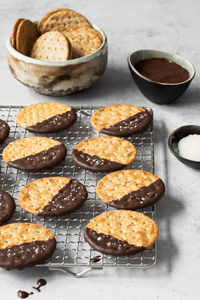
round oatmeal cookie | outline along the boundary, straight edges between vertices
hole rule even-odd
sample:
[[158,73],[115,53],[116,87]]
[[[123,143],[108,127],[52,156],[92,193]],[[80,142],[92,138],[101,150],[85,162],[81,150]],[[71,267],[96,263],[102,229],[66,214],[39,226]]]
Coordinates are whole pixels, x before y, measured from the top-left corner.
[[0,119],[0,144],[2,144],[7,138],[9,134],[10,130],[10,128],[8,124],[6,124],[8,123]]
[[44,23],[42,27],[42,33],[54,30],[59,31],[63,31],[70,28],[81,27],[83,26],[92,27],[92,26],[88,20],[82,15],[72,10],[67,9],[61,10],[55,12],[52,14],[50,14],[46,21]]
[[0,225],[1,225],[10,218],[11,218],[14,212],[16,207],[15,202],[12,196],[8,193],[1,190],[0,191]]
[[118,209],[137,209],[153,205],[160,200],[164,193],[165,189],[164,184],[160,178],[153,174],[145,171],[132,169],[133,170],[124,170],[111,173],[103,177],[98,183],[96,187],[96,192],[98,197],[105,203],[110,206],[114,207]]
[[55,249],[56,245],[56,241],[52,233],[46,228],[40,225],[31,223],[13,223],[0,227],[0,266],[8,270],[13,269],[23,269],[29,266],[32,266],[36,264],[44,261],[49,258]]
[[94,52],[101,46],[102,42],[102,38],[100,38],[100,33],[96,30],[92,28],[88,27],[80,27],[76,28],[68,29],[64,31],[62,31],[62,32],[65,37],[67,37],[71,45],[72,55],[72,59],[78,58],[89,55],[90,54]]
[[86,227],[85,230],[84,235],[86,242],[88,242],[92,248],[98,251],[108,255],[120,256],[129,255],[133,255],[146,249],[150,248],[155,242],[158,236],[158,227],[156,223],[152,219],[141,213],[133,211],[125,210],[118,210],[114,211],[105,212],[92,219]]
[[31,132],[40,133],[51,133],[61,131],[68,128],[73,125],[77,118],[76,111],[69,106],[56,102],[42,102],[44,103],[39,103],[24,107],[20,111],[17,115],[17,122],[19,126],[26,129]]
[[131,105],[127,104],[118,104],[104,107],[97,110],[92,116],[90,121],[92,126],[97,130],[102,133],[110,135],[121,136],[131,136],[147,129],[152,119],[151,114],[144,108]]
[[29,137],[20,139],[11,142],[8,146],[4,148],[2,155],[3,159],[8,165],[21,170],[30,171],[37,171],[55,166],[59,163],[65,158],[67,151],[66,147],[58,141],[49,138],[43,137]]
[[80,143],[76,145],[72,153],[72,157],[75,163],[82,168],[95,172],[106,172],[118,170],[123,168],[130,164],[134,161],[136,157],[137,151],[134,145],[126,140],[116,137],[109,137],[96,137],[85,140]]
[[83,204],[87,197],[87,192],[85,187],[77,180],[65,177],[48,177],[33,181],[29,183],[24,187],[20,190],[18,199],[21,207],[26,211],[33,214],[37,215],[46,216],[53,216],[64,215],[79,208]]
[[63,34],[58,31],[51,31],[41,35],[35,42],[32,48],[30,56],[35,59],[46,61],[65,61],[71,58],[70,50],[70,44],[68,40]]

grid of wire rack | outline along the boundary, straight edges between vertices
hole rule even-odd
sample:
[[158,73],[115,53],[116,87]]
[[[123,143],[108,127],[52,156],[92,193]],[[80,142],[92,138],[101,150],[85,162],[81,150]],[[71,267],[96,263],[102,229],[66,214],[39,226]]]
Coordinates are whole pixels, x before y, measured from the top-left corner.
[[[5,146],[16,139],[37,135],[29,132],[19,127],[16,123],[16,116],[22,107],[20,106],[0,106],[0,119],[7,121],[10,127],[10,133],[8,138],[0,147],[0,162],[1,166],[0,179],[0,189],[4,190],[10,193],[16,201],[16,211],[10,222],[32,222],[40,224],[50,229],[55,236],[57,243],[57,247],[51,258],[39,266],[45,266],[51,269],[56,268],[81,268],[85,267],[90,268],[116,267],[137,268],[148,267],[156,263],[156,245],[139,254],[133,256],[115,257],[101,254],[92,249],[84,240],[84,228],[90,220],[102,212],[112,210],[97,198],[95,191],[96,183],[106,174],[94,173],[82,169],[75,165],[71,157],[71,153],[75,145],[81,141],[99,135],[99,133],[90,126],[90,117],[99,107],[86,106],[74,107],[77,113],[77,122],[69,129],[59,133],[45,135],[61,142],[66,145],[68,151],[65,161],[57,166],[49,170],[35,173],[20,171],[6,165],[2,159],[2,151]],[[31,181],[41,178],[50,176],[63,176],[75,178],[85,185],[88,192],[88,198],[81,208],[74,212],[64,216],[58,217],[47,217],[35,216],[24,211],[20,207],[17,200],[20,189]],[[146,131],[126,139],[130,141],[137,147],[137,158],[129,168],[134,168],[154,172],[154,152],[153,129],[153,121]],[[153,206],[139,211],[155,220],[156,216],[156,208]],[[99,254],[101,257],[100,261],[94,263],[91,259]],[[146,109],[152,114],[152,110],[146,107]]]

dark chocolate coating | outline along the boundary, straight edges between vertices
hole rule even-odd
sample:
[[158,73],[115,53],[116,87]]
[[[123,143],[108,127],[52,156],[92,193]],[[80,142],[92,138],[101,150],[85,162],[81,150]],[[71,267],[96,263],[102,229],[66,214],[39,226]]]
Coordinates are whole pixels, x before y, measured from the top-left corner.
[[105,134],[117,136],[125,136],[123,137],[131,136],[134,134],[136,134],[145,130],[146,130],[151,121],[152,118],[149,112],[145,110],[126,119],[119,122],[114,125],[107,128],[103,128],[100,132]]
[[43,169],[50,168],[60,163],[65,158],[67,151],[66,147],[62,144],[60,144],[43,151],[42,151],[36,154],[27,156],[23,158],[12,161],[7,162],[8,164],[9,165],[15,168],[22,170],[35,172]]
[[25,291],[19,290],[17,293],[18,297],[24,299],[28,297],[30,297],[28,296],[33,294],[34,293],[29,293]]
[[118,256],[133,255],[137,253],[145,250],[146,248],[142,247],[138,247],[133,245],[131,245],[125,241],[120,240],[111,236],[112,235],[108,235],[101,233],[97,233],[97,232],[86,227],[84,233],[85,241],[89,243],[92,248],[102,253],[109,255]]
[[26,127],[27,130],[31,132],[40,133],[49,133],[58,132],[68,128],[72,125],[73,125],[76,120],[77,120],[77,116],[75,111],[76,110],[72,109],[71,110],[62,114],[58,114],[41,122],[39,122],[34,125]]
[[81,168],[89,170],[93,172],[104,172],[115,171],[123,168],[127,166],[126,165],[116,162],[111,161],[107,159],[101,158],[94,155],[90,155],[78,150],[74,149],[72,153],[72,157],[76,165],[80,166]]
[[37,287],[33,287],[33,289],[38,290],[36,291],[41,292],[40,288],[43,286],[44,286],[48,283],[47,282],[46,280],[41,278],[41,279],[38,280],[37,283],[38,286]]
[[132,210],[141,208],[154,205],[157,201],[158,202],[164,193],[165,192],[165,188],[164,184],[161,179],[159,179],[154,182],[148,186],[145,186],[122,197],[121,199],[117,200],[110,201],[106,203],[108,205],[114,207],[118,209],[130,209]]
[[15,211],[16,206],[13,197],[8,193],[1,190],[0,191],[0,225],[2,224],[12,216]]
[[20,270],[25,268],[42,262],[49,258],[55,249],[56,246],[56,242],[55,238],[44,241],[36,241],[13,246],[9,248],[1,249],[0,252],[0,267],[2,267],[8,270],[12,269],[16,269]]
[[79,208],[83,203],[86,199],[88,194],[87,193],[86,188],[78,181],[74,179],[71,179],[52,199],[43,209],[42,211],[37,214],[43,216],[48,216],[63,215],[75,210]]
[[4,142],[8,136],[10,131],[10,127],[9,126],[5,121],[1,120],[0,121],[0,144]]

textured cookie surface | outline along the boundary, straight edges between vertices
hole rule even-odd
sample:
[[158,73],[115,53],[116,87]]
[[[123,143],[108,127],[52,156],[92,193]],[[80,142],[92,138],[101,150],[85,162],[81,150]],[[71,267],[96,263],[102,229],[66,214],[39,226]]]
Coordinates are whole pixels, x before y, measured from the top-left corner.
[[120,169],[130,164],[135,160],[137,151],[133,144],[123,139],[116,137],[93,137],[95,138],[88,139],[83,141],[77,145],[75,147],[72,153],[73,158],[75,163],[81,167],[93,171],[97,171],[101,172],[112,171]]
[[16,39],[17,31],[18,27],[22,20],[25,20],[22,18],[20,18],[16,20],[14,25],[13,28],[11,36],[11,44],[16,50]]
[[70,45],[68,39],[66,39],[64,35],[61,33],[57,31],[50,31],[40,36],[35,42],[32,48],[31,53],[31,57],[39,60],[50,61],[64,61],[69,59],[70,57]]
[[111,135],[124,136],[131,136],[146,129],[151,121],[152,118],[149,112],[143,108],[131,105],[125,104],[116,104],[118,105],[113,105],[101,108],[95,112],[92,116],[90,121],[92,126],[99,131],[103,133]]
[[4,161],[9,165],[18,169],[29,171],[35,171],[51,167],[61,162],[65,158],[66,154],[66,149],[64,145],[58,141],[49,138],[43,137],[29,137],[17,140],[16,140],[8,145],[3,151],[2,156]]
[[140,170],[124,170],[111,173],[103,177],[98,183],[96,187],[96,192],[98,197],[104,202],[108,205],[112,206],[119,209],[136,209],[141,208],[155,204],[161,197],[164,193],[165,189],[164,185],[161,179],[152,173]]
[[64,177],[49,177],[36,180],[28,184],[20,191],[18,199],[21,207],[25,210],[33,214],[40,215],[46,215],[50,216],[57,215],[63,215],[68,213],[80,207],[83,203],[87,197],[87,192],[84,186],[79,182],[77,180]]
[[10,127],[9,126],[5,121],[1,120],[0,121],[0,144],[4,142],[8,136],[10,131]]
[[59,31],[63,31],[67,29],[72,28],[83,26],[85,26],[92,27],[89,21],[82,15],[72,10],[66,9],[64,10],[58,11],[50,15],[47,19],[42,28],[42,32],[46,32],[54,30]]
[[4,223],[6,221],[12,216],[15,211],[16,206],[13,198],[10,194],[1,190],[0,191],[0,225]]
[[52,254],[55,248],[56,244],[55,238],[51,232],[46,228],[40,225],[31,223],[13,223],[0,227],[0,266],[6,269],[23,269],[28,266],[32,266],[45,260]]
[[156,223],[151,219],[143,214],[138,212],[121,210],[117,210],[115,211],[105,212],[91,220],[85,229],[85,239],[94,249],[103,253],[118,256],[127,255],[131,255],[144,250],[152,246],[156,240],[158,236],[158,228]]
[[20,111],[17,115],[17,121],[18,125],[32,132],[41,133],[48,133],[60,131],[68,128],[75,122],[77,118],[76,113],[72,108],[64,104],[59,103],[55,102],[45,102],[41,103],[33,104],[22,109]]
[[48,18],[56,12],[61,11],[68,10],[64,8],[56,8],[58,9],[54,9],[46,13],[39,21],[37,25],[38,31],[41,33],[43,33],[43,28],[44,24]]
[[38,37],[39,35],[36,25],[30,21],[25,19],[23,19],[19,24],[17,29],[16,38],[16,50],[22,54],[28,56],[30,55],[31,48]]
[[72,58],[77,58],[88,55],[94,52],[101,46],[102,42],[101,38],[99,37],[100,33],[96,30],[92,28],[86,27],[77,27],[79,28],[74,28],[66,30],[62,32],[68,39],[70,41],[72,53]]

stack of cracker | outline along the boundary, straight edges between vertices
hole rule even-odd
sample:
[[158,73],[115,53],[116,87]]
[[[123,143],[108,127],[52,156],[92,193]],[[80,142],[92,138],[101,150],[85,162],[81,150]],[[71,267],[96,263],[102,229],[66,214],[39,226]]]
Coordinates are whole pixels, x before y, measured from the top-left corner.
[[11,44],[17,51],[24,55],[29,56],[35,59],[46,61],[64,61],[89,55],[97,50],[102,45],[102,37],[100,33],[92,27],[91,23],[82,15],[72,10],[64,8],[59,8],[50,11],[43,16],[37,24],[35,24],[28,20],[20,18],[15,21],[11,37]]

